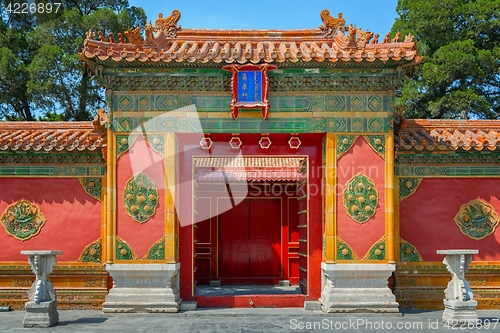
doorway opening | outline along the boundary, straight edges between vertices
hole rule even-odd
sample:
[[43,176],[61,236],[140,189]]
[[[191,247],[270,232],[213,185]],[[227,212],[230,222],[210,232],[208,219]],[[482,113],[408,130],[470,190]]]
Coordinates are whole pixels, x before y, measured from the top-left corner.
[[[195,214],[199,222],[193,224],[194,273],[195,293],[199,306],[203,306],[207,299],[214,301],[214,297],[226,297],[231,303],[226,306],[236,306],[234,297],[253,295],[267,295],[271,294],[290,296],[287,304],[281,306],[293,306],[293,298],[298,298],[303,305],[303,296],[306,292],[306,277],[303,273],[307,271],[307,214],[306,171],[307,157],[243,157],[241,162],[228,166],[224,157],[193,158],[194,173],[193,204]],[[208,218],[199,218],[200,214]]]

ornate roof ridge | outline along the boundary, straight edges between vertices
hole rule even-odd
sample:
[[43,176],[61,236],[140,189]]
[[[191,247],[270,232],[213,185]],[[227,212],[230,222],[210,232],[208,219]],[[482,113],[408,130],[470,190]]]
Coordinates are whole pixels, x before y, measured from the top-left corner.
[[11,130],[25,130],[26,128],[33,129],[61,130],[83,130],[87,129],[92,131],[93,127],[92,121],[62,121],[58,122],[46,121],[7,121],[5,122],[0,122],[0,131]]
[[438,119],[406,119],[406,129],[413,128],[442,128],[449,129],[449,128],[460,129],[461,128],[470,130],[474,128],[491,128],[500,129],[500,120],[488,120],[470,119],[466,120]]
[[423,60],[418,56],[416,46],[411,35],[402,37],[399,32],[390,40],[388,32],[379,44],[379,35],[369,31],[363,31],[351,24],[347,27],[341,13],[338,18],[332,18],[326,9],[320,15],[324,24],[317,29],[273,30],[241,29],[182,29],[176,25],[181,13],[175,10],[167,20],[160,14],[154,28],[151,22],[146,25],[144,38],[140,27],[128,30],[115,36],[109,32],[106,38],[101,30],[96,33],[88,31],[80,57],[88,66],[90,58],[99,63],[105,61],[130,63],[131,62],[153,64],[172,63],[180,66],[184,63],[263,63],[306,62],[314,61],[334,63],[338,61],[370,62],[377,61],[386,62],[390,60],[402,64],[408,63],[417,64]]

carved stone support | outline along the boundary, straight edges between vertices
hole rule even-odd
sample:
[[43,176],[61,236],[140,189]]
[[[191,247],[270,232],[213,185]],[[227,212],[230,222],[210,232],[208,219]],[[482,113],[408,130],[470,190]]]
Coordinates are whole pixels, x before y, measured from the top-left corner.
[[113,279],[113,286],[106,298],[103,304],[103,312],[107,313],[154,312],[178,312],[181,301],[179,291],[179,273],[180,263],[174,264],[107,264],[106,269]]
[[23,322],[23,327],[50,327],[56,325],[59,321],[59,316],[57,310],[57,306],[56,293],[51,282],[47,278],[56,264],[56,255],[62,254],[62,251],[46,250],[29,251],[23,250],[20,254],[27,255],[32,270],[36,276],[36,280],[32,285],[28,293],[29,300],[26,304],[26,313]]
[[479,250],[437,250],[437,254],[445,254],[446,256],[443,261],[447,269],[451,273],[452,277],[444,292],[445,294],[444,303],[445,309],[442,317],[442,321],[450,325],[471,324],[476,324],[478,320],[476,309],[477,301],[473,300],[473,294],[469,284],[466,280],[464,276],[468,269],[468,267],[472,260],[472,254],[478,254]]
[[399,314],[398,304],[393,293],[388,286],[388,279],[395,270],[395,264],[330,264],[322,263],[321,265],[323,274],[322,279],[322,291],[320,300],[323,312],[336,313],[388,313]]

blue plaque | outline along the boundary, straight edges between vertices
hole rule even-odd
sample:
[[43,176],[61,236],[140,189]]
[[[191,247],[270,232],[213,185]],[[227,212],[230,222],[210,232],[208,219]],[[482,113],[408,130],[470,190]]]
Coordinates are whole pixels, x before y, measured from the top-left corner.
[[262,112],[262,119],[267,119],[270,106],[267,96],[268,96],[268,86],[269,82],[268,77],[268,71],[277,69],[277,66],[265,63],[260,65],[249,64],[239,65],[235,64],[222,66],[222,70],[232,71],[231,88],[232,99],[230,104],[231,114],[234,119],[238,119],[239,108],[248,109],[261,108]]
[[262,102],[262,71],[238,71],[238,102]]

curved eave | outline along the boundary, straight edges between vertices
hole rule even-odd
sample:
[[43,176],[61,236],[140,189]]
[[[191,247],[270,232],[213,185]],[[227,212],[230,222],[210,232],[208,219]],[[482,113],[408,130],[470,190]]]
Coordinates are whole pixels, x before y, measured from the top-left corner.
[[86,40],[80,58],[89,65],[96,64],[108,67],[166,67],[189,68],[197,67],[218,68],[227,64],[255,64],[264,63],[275,64],[282,68],[298,67],[343,68],[387,68],[408,65],[417,65],[423,59],[418,56],[414,42],[401,42],[363,45],[354,43],[349,43],[343,38],[338,36],[332,39],[321,39],[316,36],[312,39],[303,37],[275,36],[271,38],[268,31],[268,35],[253,38],[238,35],[231,39],[216,35],[211,38],[204,35],[199,35],[185,39],[156,39],[149,43],[136,44],[128,43],[111,43],[106,41]]
[[[411,67],[419,65],[420,61],[415,58],[404,58],[399,60],[389,59],[384,61],[380,60],[374,61],[368,61],[364,60],[360,61],[339,60],[333,61],[298,61],[268,62],[276,65],[280,68],[337,68],[356,69],[354,68],[366,69],[370,68],[375,69],[382,69],[402,67]],[[154,61],[149,60],[143,61],[135,59],[124,59],[117,62],[109,58],[102,60],[95,57],[89,58],[80,53],[80,59],[86,63],[91,68],[93,72],[96,72],[96,66],[101,66],[107,68],[197,68],[221,68],[224,64],[229,64],[232,62],[207,62],[203,63],[197,62]]]

